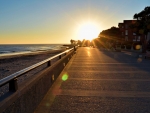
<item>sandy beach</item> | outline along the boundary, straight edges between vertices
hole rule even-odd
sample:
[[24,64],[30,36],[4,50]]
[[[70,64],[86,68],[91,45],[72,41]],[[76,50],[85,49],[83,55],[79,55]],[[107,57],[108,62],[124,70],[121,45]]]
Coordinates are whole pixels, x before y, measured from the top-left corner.
[[[63,51],[64,50],[50,50],[52,51],[39,52],[31,53],[27,54],[17,55],[10,56],[0,57],[0,79],[1,79],[20,70],[32,65],[46,59],[59,53]],[[54,59],[52,62],[52,65],[56,60],[58,59]]]

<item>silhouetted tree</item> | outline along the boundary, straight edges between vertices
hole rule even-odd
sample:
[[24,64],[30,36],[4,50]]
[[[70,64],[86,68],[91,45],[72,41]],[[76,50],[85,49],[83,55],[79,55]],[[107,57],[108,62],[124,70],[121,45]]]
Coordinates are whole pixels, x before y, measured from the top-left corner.
[[110,29],[102,30],[104,31],[100,32],[99,37],[102,37],[100,36],[107,38],[108,38],[109,42],[110,41],[120,40],[120,42],[122,37],[121,34],[120,29],[116,27],[112,26],[114,27],[111,27]]
[[77,42],[77,45],[82,46],[82,43],[79,39]]
[[72,45],[75,45],[76,43],[76,41],[71,39],[70,41]]
[[114,27],[109,28],[111,29],[103,30],[100,34],[100,35],[104,35],[113,36],[119,36],[120,35],[120,31],[119,28],[112,26]]
[[98,37],[100,37],[95,39],[94,38],[94,43],[96,43],[96,46],[105,47],[105,48],[109,48],[110,46],[111,45],[116,43],[116,41],[121,42],[122,40],[122,38],[121,33],[119,28],[113,26],[113,27],[110,28],[102,31],[102,33],[101,31]]
[[146,47],[147,43],[145,39],[146,35],[147,37],[148,32],[150,32],[150,6],[146,7],[145,8],[145,9],[138,13],[134,14],[133,18],[138,20],[134,23],[130,25],[132,26],[129,26],[133,29],[133,33],[134,32],[138,35],[145,35],[145,36],[142,40],[143,49],[142,52],[146,52]]

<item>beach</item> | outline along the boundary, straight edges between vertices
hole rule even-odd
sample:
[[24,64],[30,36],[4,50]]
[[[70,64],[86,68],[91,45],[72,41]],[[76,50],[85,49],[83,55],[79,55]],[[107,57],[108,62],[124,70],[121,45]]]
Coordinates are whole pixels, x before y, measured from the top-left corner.
[[[53,56],[63,51],[64,50],[49,50],[51,51],[38,52],[34,52],[26,54],[14,55],[10,56],[6,56],[0,57],[0,79],[5,78],[3,77],[9,76],[9,75],[21,70],[32,65]],[[52,65],[56,60],[58,59],[54,59],[53,61],[52,59]],[[34,69],[33,72],[35,72]]]

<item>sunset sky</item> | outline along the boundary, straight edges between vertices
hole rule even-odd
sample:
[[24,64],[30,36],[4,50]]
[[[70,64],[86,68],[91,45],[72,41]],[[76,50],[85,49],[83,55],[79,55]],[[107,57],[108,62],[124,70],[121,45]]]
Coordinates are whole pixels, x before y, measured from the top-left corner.
[[109,28],[113,26],[118,26],[118,23],[124,21],[122,20],[126,20],[133,19],[134,14],[139,12],[145,8],[146,6],[150,6],[150,0],[0,0],[0,44],[61,44],[70,43],[70,39],[80,40],[85,39],[96,38],[101,31],[102,30]]

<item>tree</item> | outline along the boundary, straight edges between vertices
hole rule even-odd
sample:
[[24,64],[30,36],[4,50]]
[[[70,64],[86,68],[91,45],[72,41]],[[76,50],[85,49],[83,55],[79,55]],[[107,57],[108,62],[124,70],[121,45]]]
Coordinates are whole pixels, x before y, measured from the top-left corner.
[[[134,32],[138,35],[145,35],[146,38],[147,35],[149,31],[150,33],[150,6],[146,7],[145,6],[144,10],[141,11],[141,12],[134,14],[133,18],[136,19],[137,19],[137,21],[131,25],[132,30],[133,28],[133,32]],[[147,42],[144,37],[142,40],[143,49],[142,52],[146,52],[146,48]]]
[[109,29],[104,30],[98,35],[101,36],[113,36],[111,37],[115,38],[113,37],[120,38],[121,34],[120,29],[116,27],[112,26],[114,27],[112,27]]
[[76,44],[76,41],[71,39],[70,41],[72,45]]
[[[113,26],[113,27],[110,28],[102,31],[101,33],[100,31],[99,37],[104,38],[100,41],[107,43],[105,42],[110,43],[116,43],[118,40],[118,42],[122,42],[122,38],[121,33],[119,28]],[[105,38],[107,39],[104,39]]]
[[138,20],[138,14],[136,13],[133,17],[133,18]]
[[82,46],[82,43],[79,39],[77,42],[77,45]]

